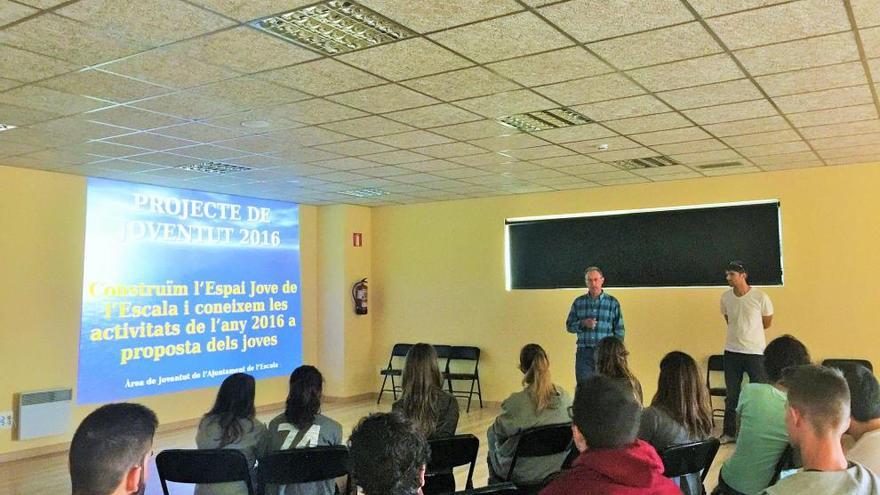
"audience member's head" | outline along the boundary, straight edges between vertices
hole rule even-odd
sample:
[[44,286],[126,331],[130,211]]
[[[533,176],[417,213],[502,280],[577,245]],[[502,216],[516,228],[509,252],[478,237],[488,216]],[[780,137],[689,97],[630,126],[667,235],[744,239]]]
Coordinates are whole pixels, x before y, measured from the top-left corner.
[[669,352],[661,361],[657,392],[652,400],[651,405],[664,411],[674,420],[685,427],[691,437],[705,437],[711,435],[712,423],[712,415],[708,392],[706,387],[702,380],[698,366],[694,359],[688,354],[678,351]]
[[217,421],[222,431],[221,445],[231,444],[241,439],[243,432],[240,420],[244,419],[253,420],[255,416],[255,381],[252,376],[244,373],[236,373],[227,377],[221,384],[213,407],[204,417],[202,421],[210,420]]
[[520,352],[519,369],[524,373],[523,384],[526,388],[535,405],[536,411],[540,412],[547,408],[550,403],[555,392],[549,368],[549,360],[545,351],[540,345],[532,343],[523,347]]
[[323,378],[319,370],[313,366],[303,364],[291,373],[289,381],[289,392],[286,402],[285,416],[289,422],[299,429],[304,429],[313,422],[321,407],[323,384]]
[[425,343],[419,343],[412,346],[407,354],[402,374],[402,394],[401,398],[404,414],[415,422],[425,435],[429,437],[434,433],[436,426],[435,410],[439,395],[442,390],[442,376],[439,370],[437,354],[433,346]]
[[599,374],[578,383],[572,408],[573,432],[576,445],[581,452],[587,449],[616,449],[630,444],[635,441],[639,427],[641,415],[641,408],[630,391],[614,379]]
[[598,373],[607,377],[629,383],[632,392],[639,402],[641,402],[640,391],[640,387],[636,378],[629,368],[627,358],[629,353],[621,339],[612,336],[601,339],[596,351],[596,369]]
[[409,495],[417,493],[424,483],[425,468],[430,456],[430,450],[426,438],[411,420],[394,413],[376,413],[363,418],[353,430],[349,439],[349,445],[352,471],[355,479],[366,495]]
[[844,364],[837,367],[842,371],[847,382],[851,398],[851,423],[848,431],[857,439],[863,434],[880,426],[880,386],[877,379],[871,371],[862,365],[854,364]]
[[834,368],[812,365],[804,365],[791,369],[786,373],[785,382],[788,389],[786,419],[787,425],[792,443],[797,446],[807,445],[821,438],[834,438],[839,439],[849,426],[850,416],[850,395],[848,386],[841,371]]
[[139,404],[127,403],[116,403],[100,407],[86,417],[81,423],[74,434],[69,453],[69,465],[73,495],[143,494],[145,486],[146,463],[150,455],[158,420],[153,411]]
[[783,381],[786,370],[792,368],[803,365],[810,364],[810,356],[808,351],[804,344],[794,337],[790,335],[783,335],[771,341],[767,346],[764,353],[764,365],[767,376],[770,383],[778,383]]

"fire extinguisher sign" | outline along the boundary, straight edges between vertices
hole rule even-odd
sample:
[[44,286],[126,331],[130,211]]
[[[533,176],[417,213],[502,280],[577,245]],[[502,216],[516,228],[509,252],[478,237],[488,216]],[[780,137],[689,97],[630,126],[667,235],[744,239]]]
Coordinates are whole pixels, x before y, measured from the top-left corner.
[[363,234],[359,232],[354,232],[352,238],[353,246],[356,247],[362,247],[363,243]]

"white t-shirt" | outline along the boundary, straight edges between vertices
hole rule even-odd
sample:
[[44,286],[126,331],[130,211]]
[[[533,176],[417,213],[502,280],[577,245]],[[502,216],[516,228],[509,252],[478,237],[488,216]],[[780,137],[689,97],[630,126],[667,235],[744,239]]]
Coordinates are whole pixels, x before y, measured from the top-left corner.
[[725,292],[721,298],[721,314],[728,317],[728,327],[725,350],[735,352],[749,354],[762,354],[766,345],[762,316],[769,316],[773,314],[773,307],[769,297],[763,292],[755,288],[751,288],[744,296],[737,297],[732,289]]
[[874,430],[863,434],[851,449],[847,452],[846,457],[850,460],[866,467],[875,473],[880,473],[880,430]]

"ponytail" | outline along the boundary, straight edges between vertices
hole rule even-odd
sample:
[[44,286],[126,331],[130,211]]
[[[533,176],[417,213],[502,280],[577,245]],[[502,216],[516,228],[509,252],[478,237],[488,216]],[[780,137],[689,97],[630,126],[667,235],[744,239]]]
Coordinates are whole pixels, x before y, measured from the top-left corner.
[[549,360],[543,348],[536,344],[529,344],[522,348],[520,356],[520,368],[524,375],[522,382],[535,405],[536,413],[539,413],[550,406],[552,399],[556,392],[552,382],[549,367]]

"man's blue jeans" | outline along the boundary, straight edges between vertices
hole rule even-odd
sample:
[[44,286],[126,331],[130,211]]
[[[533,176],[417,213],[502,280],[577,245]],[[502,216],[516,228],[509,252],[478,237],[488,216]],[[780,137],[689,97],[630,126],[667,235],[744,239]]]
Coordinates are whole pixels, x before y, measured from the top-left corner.
[[578,346],[576,353],[576,360],[575,364],[576,380],[578,383],[594,375],[595,373],[595,348],[591,347],[582,347]]

